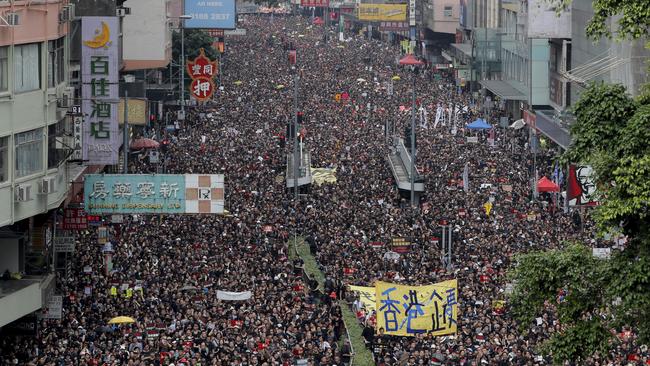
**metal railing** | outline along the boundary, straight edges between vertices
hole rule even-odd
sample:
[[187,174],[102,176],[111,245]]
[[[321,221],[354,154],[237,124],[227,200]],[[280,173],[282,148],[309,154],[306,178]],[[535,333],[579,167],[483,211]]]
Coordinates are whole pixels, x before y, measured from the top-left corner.
[[[354,365],[354,361],[355,353],[353,344],[350,335],[348,327],[343,319],[340,320],[344,322],[343,323],[345,330],[347,339],[350,346],[350,352],[351,356],[349,365]],[[313,279],[309,275],[306,270],[303,263],[301,270],[301,276],[303,279],[307,279],[306,283],[309,284]],[[293,250],[296,258],[301,258],[297,248],[298,241],[295,237],[292,241],[293,243]],[[324,295],[324,291],[317,286],[316,291],[317,291]],[[338,302],[339,307],[342,306],[342,299],[339,299],[339,304]]]

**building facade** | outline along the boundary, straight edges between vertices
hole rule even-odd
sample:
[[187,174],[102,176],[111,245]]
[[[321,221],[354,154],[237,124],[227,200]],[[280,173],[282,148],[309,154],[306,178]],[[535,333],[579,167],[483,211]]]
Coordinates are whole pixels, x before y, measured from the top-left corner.
[[5,282],[0,287],[0,327],[42,307],[52,294],[54,281],[49,264],[55,228],[54,212],[67,198],[69,182],[79,169],[67,165],[66,160],[72,149],[72,127],[65,116],[73,100],[68,77],[69,40],[68,36],[70,9],[67,0],[36,2],[27,1],[0,2],[0,208],[0,268],[0,272],[20,273],[23,279]]

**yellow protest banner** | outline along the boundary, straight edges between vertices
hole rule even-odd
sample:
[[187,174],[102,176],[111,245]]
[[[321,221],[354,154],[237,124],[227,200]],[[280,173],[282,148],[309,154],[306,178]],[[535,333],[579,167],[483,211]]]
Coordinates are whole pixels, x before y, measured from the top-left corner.
[[483,206],[485,210],[487,216],[489,216],[493,206],[491,202],[486,202]]
[[317,185],[321,185],[324,183],[330,183],[334,184],[337,182],[336,173],[336,169],[326,168],[313,168],[312,166],[311,171],[312,177],[312,181]]
[[362,302],[364,308],[371,311],[376,309],[376,302],[375,287],[371,287],[357,286],[349,285],[350,290],[358,294],[360,298],[361,304]]
[[381,282],[377,282],[375,286],[376,292],[376,302],[377,316],[376,329],[379,334],[402,336],[414,336],[418,334],[431,334],[435,336],[453,334],[457,332],[458,299],[457,280],[453,279],[431,285],[419,286],[412,286]]
[[406,21],[407,9],[407,4],[372,4],[369,3],[365,4],[358,4],[358,19],[364,21],[385,21],[402,22]]

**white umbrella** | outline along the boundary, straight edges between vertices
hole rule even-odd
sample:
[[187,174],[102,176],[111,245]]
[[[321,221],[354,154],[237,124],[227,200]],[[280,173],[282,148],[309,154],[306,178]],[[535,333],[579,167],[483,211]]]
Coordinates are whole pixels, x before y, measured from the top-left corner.
[[512,124],[508,127],[515,129],[520,129],[524,127],[525,125],[525,123],[523,119],[518,119]]
[[362,78],[359,78],[355,81],[360,82],[366,82],[366,80]]

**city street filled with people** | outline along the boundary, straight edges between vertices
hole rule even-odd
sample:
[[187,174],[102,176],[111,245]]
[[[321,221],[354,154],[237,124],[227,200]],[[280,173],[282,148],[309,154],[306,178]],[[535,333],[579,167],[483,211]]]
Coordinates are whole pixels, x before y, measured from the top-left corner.
[[[544,193],[534,198],[530,182],[537,176],[553,176],[557,151],[550,141],[533,154],[527,129],[499,128],[500,116],[509,117],[498,105],[445,77],[434,77],[435,70],[428,64],[416,73],[397,64],[404,55],[398,43],[377,40],[346,30],[343,38],[305,16],[245,16],[237,26],[247,29],[247,35],[228,37],[221,68],[221,83],[212,102],[188,108],[188,115],[175,132],[148,131],[169,142],[161,154],[166,174],[225,174],[225,215],[129,215],[122,224],[109,225],[114,266],[107,275],[95,227],[79,233],[71,272],[58,277],[58,292],[64,296],[62,320],[41,320],[38,338],[0,338],[1,364],[52,365],[347,365],[352,357],[340,306],[352,307],[377,365],[540,365],[552,362],[537,347],[562,325],[554,316],[551,302],[534,324],[524,325],[524,333],[508,311],[509,271],[516,253],[560,247],[566,241],[579,241],[597,248],[613,245],[597,237],[587,210],[580,216],[564,207],[563,199]],[[400,337],[384,335],[375,330],[376,313],[361,306],[347,285],[373,286],[376,280],[422,286],[450,279],[458,279],[458,331],[456,335]],[[392,132],[400,136],[411,122],[412,85],[416,85],[417,122],[417,166],[424,179],[425,191],[415,208],[411,206],[409,192],[399,192],[386,158],[392,149]],[[337,180],[304,188],[297,201],[286,185],[287,154],[293,151],[286,124],[294,120],[294,73],[298,74],[298,110],[304,114],[300,134],[313,168],[329,168]],[[624,365],[632,352],[645,361],[650,355],[631,334],[619,336],[622,344],[609,355],[594,354],[584,365]],[[294,234],[307,242],[326,279],[323,292],[301,270],[301,262],[292,255]],[[441,219],[452,225],[452,264],[446,268],[441,261]],[[129,173],[147,173],[161,171],[146,159],[131,159]],[[495,127],[493,133],[469,131],[464,126],[480,117]],[[408,250],[387,258],[393,238],[405,238],[410,244]],[[249,300],[231,301],[217,298],[217,291],[253,293]],[[437,108],[460,108],[455,117],[436,124]],[[132,316],[136,323],[111,326],[107,321],[116,316]],[[288,61],[289,50],[296,50],[296,65]],[[467,163],[467,190],[463,184],[463,172]],[[467,136],[477,137],[477,143],[468,143]]]

